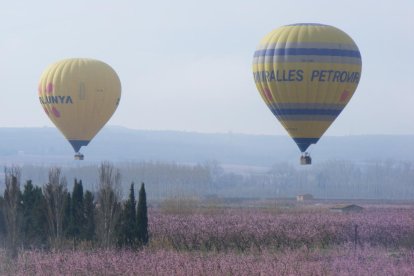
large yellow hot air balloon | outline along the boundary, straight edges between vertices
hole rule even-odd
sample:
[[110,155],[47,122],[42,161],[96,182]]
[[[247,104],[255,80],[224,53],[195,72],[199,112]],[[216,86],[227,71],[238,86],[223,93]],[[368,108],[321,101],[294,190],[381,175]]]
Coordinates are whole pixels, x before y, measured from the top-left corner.
[[262,39],[254,54],[253,65],[253,74],[257,88],[266,104],[297,144],[302,153],[301,164],[310,164],[311,160],[306,151],[311,144],[315,144],[345,107],[355,92],[361,77],[361,55],[355,42],[344,32],[332,26],[317,24],[294,24],[281,27],[272,31]]
[[106,63],[93,59],[75,58],[62,60],[51,65],[44,71],[40,79],[38,90],[40,102],[45,112],[70,143],[76,152],[75,159],[83,159],[83,155],[79,153],[80,148],[87,145],[110,118],[116,109],[119,103],[121,94],[121,86],[119,78],[115,71]]

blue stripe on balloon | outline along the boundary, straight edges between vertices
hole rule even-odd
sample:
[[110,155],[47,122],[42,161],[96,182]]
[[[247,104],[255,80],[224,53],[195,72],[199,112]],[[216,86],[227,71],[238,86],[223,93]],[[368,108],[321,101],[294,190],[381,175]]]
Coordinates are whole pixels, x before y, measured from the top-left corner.
[[88,140],[69,140],[69,141],[73,148],[75,152],[79,152],[79,151],[82,146],[86,146],[88,145],[90,141]]
[[297,56],[304,55],[325,56],[335,56],[346,57],[361,58],[360,52],[353,50],[332,49],[326,48],[278,48],[274,49],[270,49],[258,50],[254,53],[254,57],[271,56]]
[[289,116],[296,115],[300,116],[307,115],[314,116],[312,115],[320,116],[318,115],[327,116],[332,116],[336,117],[337,116],[341,113],[342,109],[304,109],[306,108],[298,109],[285,109],[271,108],[271,111],[277,116]]
[[321,26],[330,27],[329,25],[318,23],[294,23],[296,24],[291,24],[285,26]]
[[316,144],[318,142],[319,138],[293,138],[293,140],[294,140],[301,151],[301,152],[305,152],[310,145],[312,144]]
[[277,63],[299,63],[297,62],[304,63],[319,63],[350,64],[361,65],[361,59],[357,58],[350,57],[328,56],[267,56],[263,57],[253,57],[253,65],[260,65],[268,63],[268,64]]

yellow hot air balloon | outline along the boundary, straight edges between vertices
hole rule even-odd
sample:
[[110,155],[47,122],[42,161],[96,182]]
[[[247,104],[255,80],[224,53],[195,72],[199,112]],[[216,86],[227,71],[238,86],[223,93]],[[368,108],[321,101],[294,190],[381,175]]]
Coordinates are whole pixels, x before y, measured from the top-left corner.
[[361,75],[361,56],[358,48],[354,41],[344,32],[332,26],[320,24],[309,24],[305,23],[283,26],[272,31],[262,39],[254,54],[253,65],[254,80],[260,94],[267,105],[299,147],[302,153],[301,164],[311,164],[311,158],[306,152],[309,146],[316,143],[348,103],[357,88]]
[[82,160],[83,156],[79,151],[82,146],[86,146],[111,117],[119,104],[121,93],[121,84],[118,75],[110,66],[103,62],[94,59],[74,58],[59,61],[49,66],[43,73],[40,79],[38,90],[40,103],[48,116],[71,144],[76,153],[75,158]]

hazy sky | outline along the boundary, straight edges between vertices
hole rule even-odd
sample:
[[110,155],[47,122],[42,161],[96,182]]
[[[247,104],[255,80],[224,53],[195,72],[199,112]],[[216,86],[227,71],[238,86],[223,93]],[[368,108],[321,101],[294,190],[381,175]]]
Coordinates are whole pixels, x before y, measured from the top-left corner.
[[363,64],[361,82],[352,100],[325,135],[388,134],[414,134],[414,0],[381,1],[377,0],[334,1],[330,0],[298,1],[204,0],[144,1],[96,0],[38,1],[5,1],[0,8],[0,78],[1,84],[0,127],[19,127],[52,126],[38,101],[37,86],[41,73],[48,65],[63,58],[88,57],[103,60],[117,71],[122,83],[122,98],[118,109],[108,124],[137,129],[164,130],[179,130],[205,132],[227,132],[286,135],[284,130],[265,105],[255,87],[251,70],[252,57],[259,40],[273,29],[282,25],[305,22],[322,23],[338,27],[350,35],[359,47]]

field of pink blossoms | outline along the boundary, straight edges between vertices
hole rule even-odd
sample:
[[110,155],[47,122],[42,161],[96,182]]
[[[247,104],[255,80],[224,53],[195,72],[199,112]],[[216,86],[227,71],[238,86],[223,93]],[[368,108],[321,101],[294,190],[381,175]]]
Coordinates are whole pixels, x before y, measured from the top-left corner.
[[[4,252],[0,252],[0,275],[238,275],[414,275],[414,209],[406,207],[402,208],[366,208],[363,213],[349,214],[333,213],[325,211],[274,212],[260,208],[234,209],[230,208],[206,212],[178,213],[166,213],[159,210],[150,210],[149,217],[151,241],[149,246],[139,251],[93,250],[53,252],[29,251],[20,252],[18,259],[13,262],[7,259]],[[358,226],[357,244],[355,244],[355,225]]]
[[360,213],[335,213],[324,210],[310,211],[306,209],[295,212],[276,213],[271,210],[254,208],[242,209],[227,209],[210,213],[176,214],[167,214],[155,211],[151,211],[150,230],[153,246],[178,250],[196,250],[219,251],[236,250],[241,252],[251,250],[259,251],[264,250],[278,250],[286,248],[294,249],[305,246],[311,248],[317,247],[324,248],[355,242],[355,225],[357,225],[358,244],[393,248],[403,246],[414,247],[414,208],[369,208]]
[[243,253],[237,252],[207,252],[199,251],[191,252],[157,249],[159,250],[145,249],[138,252],[124,251],[102,251],[88,252],[82,251],[74,252],[48,253],[27,251],[20,255],[17,264],[11,264],[0,257],[0,275],[113,275],[408,275],[413,275],[414,267],[414,250],[401,250],[395,252],[375,247],[365,247],[354,251],[353,246],[346,245],[339,248],[333,248],[328,250],[316,249],[311,250],[303,248],[294,250],[284,250],[277,252],[268,251]]

